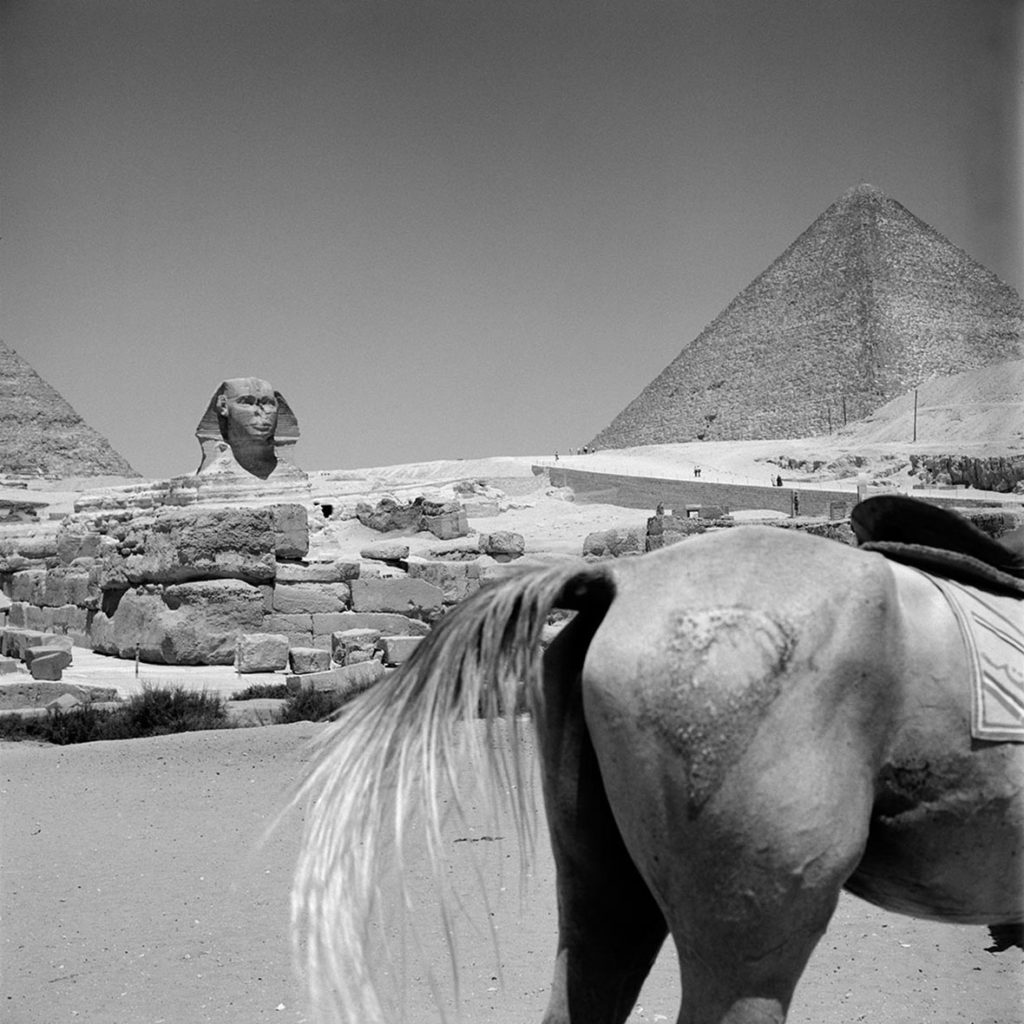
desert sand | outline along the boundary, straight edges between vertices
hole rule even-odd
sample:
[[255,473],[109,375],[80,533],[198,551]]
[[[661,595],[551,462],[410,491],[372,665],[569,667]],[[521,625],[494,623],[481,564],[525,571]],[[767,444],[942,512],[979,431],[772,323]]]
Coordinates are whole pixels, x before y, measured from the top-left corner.
[[[293,970],[288,936],[289,884],[299,841],[302,813],[292,811],[266,839],[266,829],[287,804],[289,788],[302,772],[307,742],[323,725],[298,724],[58,748],[7,744],[0,746],[3,893],[2,988],[0,1019],[16,1024],[82,1021],[91,1024],[240,1024],[312,1021],[301,984]],[[1021,951],[988,954],[985,928],[943,925],[896,916],[845,896],[798,989],[791,1024],[907,1024],[1010,1024],[1021,1019]],[[426,958],[410,957],[403,1005],[395,1010],[394,1020],[422,1024],[442,1019],[426,978],[428,969],[441,981],[444,1007],[474,1024],[510,1024],[539,1019],[545,1004],[556,934],[553,871],[541,815],[533,868],[521,893],[512,829],[476,802],[469,802],[466,826],[450,826],[447,837],[464,909],[458,959],[462,987],[457,1004],[451,992],[445,944],[428,940]],[[665,948],[629,1021],[674,1021],[679,993],[672,950]],[[415,920],[429,935],[435,913],[427,879],[417,866]],[[489,908],[477,889],[471,856],[487,879]],[[497,953],[488,935],[488,920],[496,927]],[[416,850],[409,863],[423,864]]]

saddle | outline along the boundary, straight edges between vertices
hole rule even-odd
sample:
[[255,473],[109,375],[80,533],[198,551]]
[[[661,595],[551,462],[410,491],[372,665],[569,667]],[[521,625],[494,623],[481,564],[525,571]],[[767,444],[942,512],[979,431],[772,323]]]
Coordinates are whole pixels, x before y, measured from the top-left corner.
[[879,495],[858,503],[851,512],[851,525],[860,547],[865,550],[878,552],[896,561],[915,566],[935,575],[946,577],[977,587],[1024,598],[1024,531],[1018,530],[998,540],[989,536],[960,514],[918,499],[897,495]]

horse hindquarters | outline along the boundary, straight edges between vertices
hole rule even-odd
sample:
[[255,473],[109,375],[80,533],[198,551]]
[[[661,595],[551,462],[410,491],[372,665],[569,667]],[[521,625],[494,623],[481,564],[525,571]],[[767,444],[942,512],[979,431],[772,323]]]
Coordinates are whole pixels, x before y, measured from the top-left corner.
[[598,623],[597,617],[581,615],[564,629],[546,654],[543,700],[535,713],[547,818],[557,874],[559,935],[552,991],[542,1024],[621,1024],[628,1016],[668,932],[665,919],[626,850],[608,804],[594,751],[584,722],[580,679],[583,657]]
[[[632,598],[624,586],[589,649],[583,684],[586,719],[610,805],[631,858],[666,917],[679,954],[682,985],[680,1024],[778,1024],[784,1020],[798,979],[835,908],[840,889],[857,864],[867,838],[878,746],[870,727],[885,680],[868,678],[861,656],[850,651],[836,622],[843,617],[879,645],[885,638],[883,601],[835,601],[822,587],[816,624],[787,609],[785,596],[760,597],[751,585],[741,594],[678,586],[659,600]],[[803,599],[815,579],[805,562]]]

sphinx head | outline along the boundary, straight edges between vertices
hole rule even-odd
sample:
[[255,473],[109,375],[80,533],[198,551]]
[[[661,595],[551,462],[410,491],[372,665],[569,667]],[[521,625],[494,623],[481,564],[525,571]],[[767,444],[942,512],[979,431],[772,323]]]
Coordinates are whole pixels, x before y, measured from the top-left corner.
[[215,397],[215,406],[222,436],[234,449],[236,445],[255,446],[266,445],[272,448],[278,420],[278,395],[267,381],[256,378],[235,378],[223,381]]
[[211,399],[196,431],[203,453],[203,460],[198,473],[222,473],[242,470],[264,480],[278,469],[283,449],[290,449],[298,439],[298,424],[286,400],[265,380],[257,378],[233,378],[222,382]]

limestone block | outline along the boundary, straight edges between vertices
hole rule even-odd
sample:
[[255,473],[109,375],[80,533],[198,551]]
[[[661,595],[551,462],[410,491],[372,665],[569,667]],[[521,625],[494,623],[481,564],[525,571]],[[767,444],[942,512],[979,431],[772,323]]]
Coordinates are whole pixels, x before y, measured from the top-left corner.
[[17,544],[17,553],[24,558],[31,560],[38,560],[55,559],[57,555],[57,536],[56,531],[50,532],[44,532],[40,531],[25,537],[19,537]]
[[88,626],[88,610],[72,604],[50,610],[51,614],[52,627],[56,631],[68,634],[75,633],[86,633]]
[[437,515],[424,515],[422,522],[422,527],[442,540],[448,540],[468,535],[469,529],[467,515],[463,509],[441,512]]
[[[264,612],[262,632],[281,633],[287,635],[291,638],[294,634],[305,634],[307,642],[313,633],[313,616],[308,613],[282,614]],[[297,646],[303,646],[300,642]]]
[[315,636],[328,635],[341,630],[364,628],[379,630],[382,635],[426,635],[430,625],[420,620],[396,613],[347,611],[340,613],[313,616],[313,631]]
[[83,705],[83,701],[77,697],[70,693],[66,693],[44,705],[47,710],[53,712],[64,712]]
[[33,568],[12,573],[10,584],[10,597],[13,602],[21,602],[38,606],[43,605],[43,593],[47,575],[47,569]]
[[56,632],[53,615],[53,609],[29,605],[25,605],[25,626],[30,629],[45,632]]
[[27,628],[27,617],[29,605],[22,602],[12,602],[7,611],[7,625],[11,627],[22,628]]
[[419,644],[423,641],[424,637],[382,637],[378,642],[379,647],[383,654],[383,663],[388,666],[395,666],[400,665],[407,661]]
[[278,562],[276,583],[335,583],[346,582],[359,577],[360,569],[359,562],[337,560],[329,562],[319,562],[308,564]]
[[142,661],[169,664],[233,664],[236,639],[240,633],[261,631],[263,620],[262,596],[258,588],[239,580],[212,580],[177,584],[163,588],[153,585],[139,587],[124,593],[112,614],[100,611],[91,623],[94,650],[133,659],[137,647]]
[[331,652],[333,661],[341,665],[354,664],[372,659],[376,649],[377,642],[381,639],[381,634],[378,630],[366,628],[357,628],[333,633],[331,637]]
[[0,655],[0,675],[8,675],[16,673],[19,669],[20,663],[17,659],[2,655]]
[[48,607],[57,607],[68,604],[86,606],[94,596],[95,592],[91,585],[89,573],[61,568],[46,571],[39,600],[33,603]]
[[275,517],[269,508],[239,508],[225,509],[167,508],[135,524],[122,546],[125,553],[124,572],[129,583],[171,583],[217,579],[237,579],[254,584],[273,580],[277,572]]
[[488,535],[481,536],[479,540],[480,550],[499,561],[508,561],[522,556],[525,551],[525,541],[522,535],[509,531],[497,531]]
[[479,587],[478,577],[478,568],[474,563],[464,562],[426,561],[422,562],[409,562],[408,574],[411,579],[422,579],[441,589],[443,602],[447,604],[458,603]]
[[466,514],[467,518],[490,518],[499,515],[501,510],[498,500],[480,499],[471,499],[465,501],[463,507]]
[[419,530],[422,517],[422,498],[410,503],[401,503],[391,495],[383,495],[375,507],[366,502],[357,503],[356,516],[363,525],[380,532],[388,532],[396,530]]
[[490,561],[480,566],[479,571],[479,581],[481,585],[487,584],[505,579],[519,571],[518,567],[511,564]]
[[645,550],[652,551],[679,542],[690,536],[705,533],[706,526],[700,522],[698,518],[689,518],[681,516],[664,515],[651,517],[647,521],[647,527],[645,541]]
[[367,559],[392,563],[405,561],[409,557],[410,549],[408,544],[398,541],[381,541],[363,547],[360,551],[360,557]]
[[[265,616],[263,630],[276,632],[286,636],[289,642],[290,647],[329,646],[329,645],[317,645],[314,641],[314,637],[311,629],[294,628],[284,629],[279,621],[267,621],[271,619],[278,620],[285,618],[291,619],[300,618],[299,616],[279,616],[269,617]],[[304,616],[308,621],[310,616]]]
[[70,654],[59,649],[49,648],[30,648],[26,653],[27,658],[26,662],[33,679],[49,681],[60,681],[62,677],[62,672],[71,662]]
[[344,611],[348,608],[350,601],[349,585],[344,583],[287,583],[275,585],[273,593],[272,610],[276,613],[286,614],[307,613],[327,613]]
[[25,659],[25,651],[31,647],[52,646],[63,647],[70,650],[71,642],[68,638],[52,633],[29,629],[6,627],[0,636],[0,654],[16,658],[22,661]]
[[330,651],[312,647],[292,647],[289,654],[291,671],[294,675],[299,675],[322,672],[330,669],[332,658]]
[[242,633],[237,641],[235,667],[241,673],[273,672],[285,670],[288,666],[289,640],[286,634],[272,633]]
[[106,551],[100,560],[96,585],[103,591],[128,589],[129,585],[125,558],[117,549]]
[[273,526],[275,537],[275,554],[279,559],[303,559],[309,551],[309,528],[308,515],[305,507],[297,504],[277,504],[269,507],[273,520]]
[[440,611],[443,601],[443,594],[440,588],[424,580],[404,578],[360,580],[352,580],[352,610],[359,612],[393,612],[420,618],[429,617]]
[[57,557],[61,565],[69,565],[78,558],[87,557],[96,557],[100,550],[102,535],[86,523],[65,520],[58,529],[56,541],[57,549]]
[[598,531],[587,535],[583,544],[583,554],[601,557],[619,557],[630,554],[641,554],[644,550],[644,530],[619,528],[602,531]]
[[289,676],[286,683],[294,690],[305,689],[334,692],[347,696],[354,696],[370,687],[384,677],[386,670],[380,661],[371,661],[348,666],[337,666],[327,671],[309,674]]

